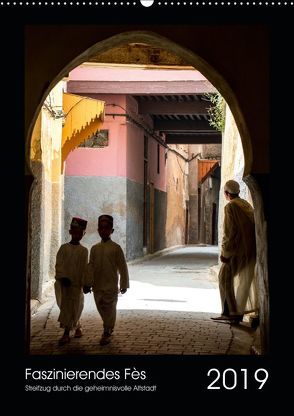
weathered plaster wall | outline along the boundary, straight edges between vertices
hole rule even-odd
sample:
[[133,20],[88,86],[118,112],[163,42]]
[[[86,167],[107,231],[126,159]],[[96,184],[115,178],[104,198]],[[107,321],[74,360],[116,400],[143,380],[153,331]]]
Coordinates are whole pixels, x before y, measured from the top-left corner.
[[162,250],[167,247],[166,240],[165,229],[166,225],[167,205],[167,193],[160,190],[155,189],[154,196],[154,251]]
[[113,240],[122,246],[125,253],[126,249],[126,211],[127,207],[126,194],[126,178],[107,176],[103,177],[93,176],[66,176],[64,179],[64,233],[65,241],[68,241],[69,237],[68,231],[72,216],[82,217],[88,221],[86,233],[82,240],[82,244],[89,248],[100,240],[97,230],[98,226],[98,216],[102,214],[108,214],[114,216],[114,232],[112,236]]
[[219,227],[218,226],[219,243],[220,245],[222,238],[223,219],[224,211],[224,206],[226,203],[224,196],[223,188],[226,181],[232,179],[238,181],[240,185],[240,197],[241,197],[247,200],[252,204],[251,196],[248,188],[242,179],[244,171],[244,156],[241,139],[235,122],[231,112],[228,106],[226,106],[226,113],[225,130],[223,134],[222,143],[221,179],[219,205],[219,217],[218,221]]
[[[134,182],[139,184],[143,184],[144,180],[144,130],[130,121],[127,121],[127,155],[126,159],[127,167],[127,178]],[[127,110],[128,114],[132,115],[133,114],[138,115],[138,107],[137,103],[134,98],[126,95]]]
[[43,200],[44,196],[42,191],[43,177],[43,166],[41,161],[33,160],[31,163],[31,168],[35,179],[34,180],[31,197],[31,270],[31,299],[41,298],[43,279],[44,249],[43,251],[44,243],[44,210],[41,208],[45,205]]
[[159,144],[159,159],[160,169],[158,174],[157,167],[158,142],[152,137],[149,137],[148,148],[148,155],[149,177],[149,182],[154,184],[155,189],[166,192],[166,175],[165,152],[165,148]]
[[268,265],[268,251],[269,249],[267,241],[268,237],[268,224],[264,209],[265,203],[262,197],[261,189],[256,180],[253,176],[248,175],[244,180],[250,189],[253,198],[254,208],[255,223],[256,239],[257,253],[256,270],[259,307],[259,314],[260,328],[256,333],[253,347],[254,347],[259,354],[263,354],[271,350],[270,341],[270,297],[268,276],[271,270]]
[[[55,271],[55,264],[56,254],[61,242],[61,192],[62,194],[60,173],[61,167],[61,151],[62,119],[54,118],[47,108],[43,107],[35,126],[32,138],[31,157],[31,166],[35,179],[32,195],[31,204],[31,228],[32,232],[31,257],[31,297],[41,299],[42,293],[43,285],[54,277]],[[51,92],[45,102],[53,109],[62,108],[62,101],[63,83],[59,82]]]
[[[52,116],[45,108],[42,113],[42,131],[41,136],[42,158],[44,166],[44,182],[43,186],[44,198],[44,229],[45,233],[44,238],[44,255],[43,274],[44,282],[53,278],[55,273],[55,264],[56,254],[61,242],[61,213],[60,186],[61,152],[62,122],[62,118],[52,118]],[[63,88],[63,82],[59,82],[50,93],[48,101],[54,110],[62,108]]]
[[[200,238],[199,242],[205,244],[217,244],[218,242],[217,238],[218,234],[217,228],[219,197],[219,191],[220,181],[216,178],[208,177],[201,186],[201,217]],[[216,212],[215,223],[216,227],[213,227],[213,220],[212,222],[213,215],[213,204],[217,205],[216,206]],[[213,238],[215,232],[215,240]]]
[[206,145],[201,145],[201,157],[205,159],[219,159],[221,158],[222,146],[221,144],[210,144]]
[[199,239],[198,220],[198,163],[198,159],[201,155],[202,149],[202,145],[189,145],[189,159],[190,161],[188,166],[189,172],[188,181],[189,203],[189,221],[188,244],[194,244],[198,243]]
[[127,180],[127,199],[126,222],[126,256],[128,260],[134,259],[143,256],[143,185],[129,180]]
[[[166,247],[185,244],[186,218],[186,202],[188,199],[188,163],[178,154],[172,151],[168,151],[167,156],[167,203],[166,226],[165,234],[166,236]],[[170,148],[175,150],[187,159],[188,157],[188,145],[169,145]]]

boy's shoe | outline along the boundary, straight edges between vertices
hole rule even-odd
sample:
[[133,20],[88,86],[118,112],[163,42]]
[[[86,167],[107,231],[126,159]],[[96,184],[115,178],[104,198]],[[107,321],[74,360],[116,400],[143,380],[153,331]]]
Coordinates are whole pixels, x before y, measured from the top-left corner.
[[83,334],[81,329],[79,328],[78,327],[75,331],[75,335],[74,336],[75,338],[79,338],[82,337]]
[[220,315],[222,316],[215,317],[211,317],[212,320],[218,321],[218,320],[222,321],[226,320],[227,321],[238,321],[238,322],[242,321],[243,317],[243,315]]
[[111,341],[111,332],[104,332],[102,335],[101,339],[100,340],[100,345],[106,345],[110,343]]
[[216,321],[220,320],[224,321],[222,320],[230,320],[230,317],[226,315],[220,315],[222,316],[215,317],[211,317],[211,319]]
[[68,335],[64,335],[59,339],[58,344],[60,346],[64,345],[70,341],[70,336]]
[[243,320],[243,315],[231,315],[230,318],[231,323],[236,324],[238,324],[242,322]]

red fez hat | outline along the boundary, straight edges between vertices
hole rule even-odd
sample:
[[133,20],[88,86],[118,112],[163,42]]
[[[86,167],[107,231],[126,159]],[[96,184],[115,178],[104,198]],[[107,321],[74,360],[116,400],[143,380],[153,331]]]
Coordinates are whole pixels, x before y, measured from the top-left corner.
[[87,225],[87,221],[83,219],[77,217],[73,217],[71,223],[70,227],[79,227],[83,229],[86,229]]
[[104,215],[100,215],[98,218],[98,226],[100,222],[100,221],[104,220],[109,222],[111,225],[112,227],[113,223],[113,217],[111,215],[103,214]]

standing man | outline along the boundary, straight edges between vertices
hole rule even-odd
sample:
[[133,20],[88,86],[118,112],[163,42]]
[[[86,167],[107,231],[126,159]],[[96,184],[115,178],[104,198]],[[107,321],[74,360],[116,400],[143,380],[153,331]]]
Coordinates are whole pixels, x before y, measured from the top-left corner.
[[252,206],[245,200],[239,197],[240,188],[239,183],[233,180],[225,182],[224,191],[225,198],[228,202],[224,209],[224,216],[223,235],[220,259],[222,263],[219,273],[219,286],[222,308],[221,316],[210,319],[217,320],[227,320],[237,322],[242,321],[244,313],[254,312],[257,308],[257,297],[255,275],[256,251],[255,233],[254,212]]

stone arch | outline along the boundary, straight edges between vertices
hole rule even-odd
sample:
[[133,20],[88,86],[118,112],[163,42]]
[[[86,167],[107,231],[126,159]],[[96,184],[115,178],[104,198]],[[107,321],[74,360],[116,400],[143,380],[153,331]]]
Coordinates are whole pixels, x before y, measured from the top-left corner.
[[[244,169],[243,178],[252,193],[252,198],[254,203],[257,228],[257,250],[259,275],[258,276],[260,292],[261,317],[261,346],[262,352],[267,352],[268,344],[268,296],[267,257],[266,223],[264,215],[262,195],[256,181],[251,174],[253,160],[252,151],[252,143],[249,131],[242,110],[239,105],[237,97],[225,78],[208,62],[193,52],[170,40],[154,32],[148,31],[128,31],[110,37],[93,45],[66,65],[48,85],[44,91],[33,118],[30,123],[26,140],[26,169],[31,175],[30,160],[30,152],[32,132],[43,102],[46,97],[54,86],[73,69],[89,59],[94,55],[112,48],[131,42],[141,42],[153,45],[162,48],[179,56],[192,66],[196,68],[212,83],[225,99],[234,117],[241,138],[244,155]],[[30,237],[28,240],[28,248],[30,245]]]

